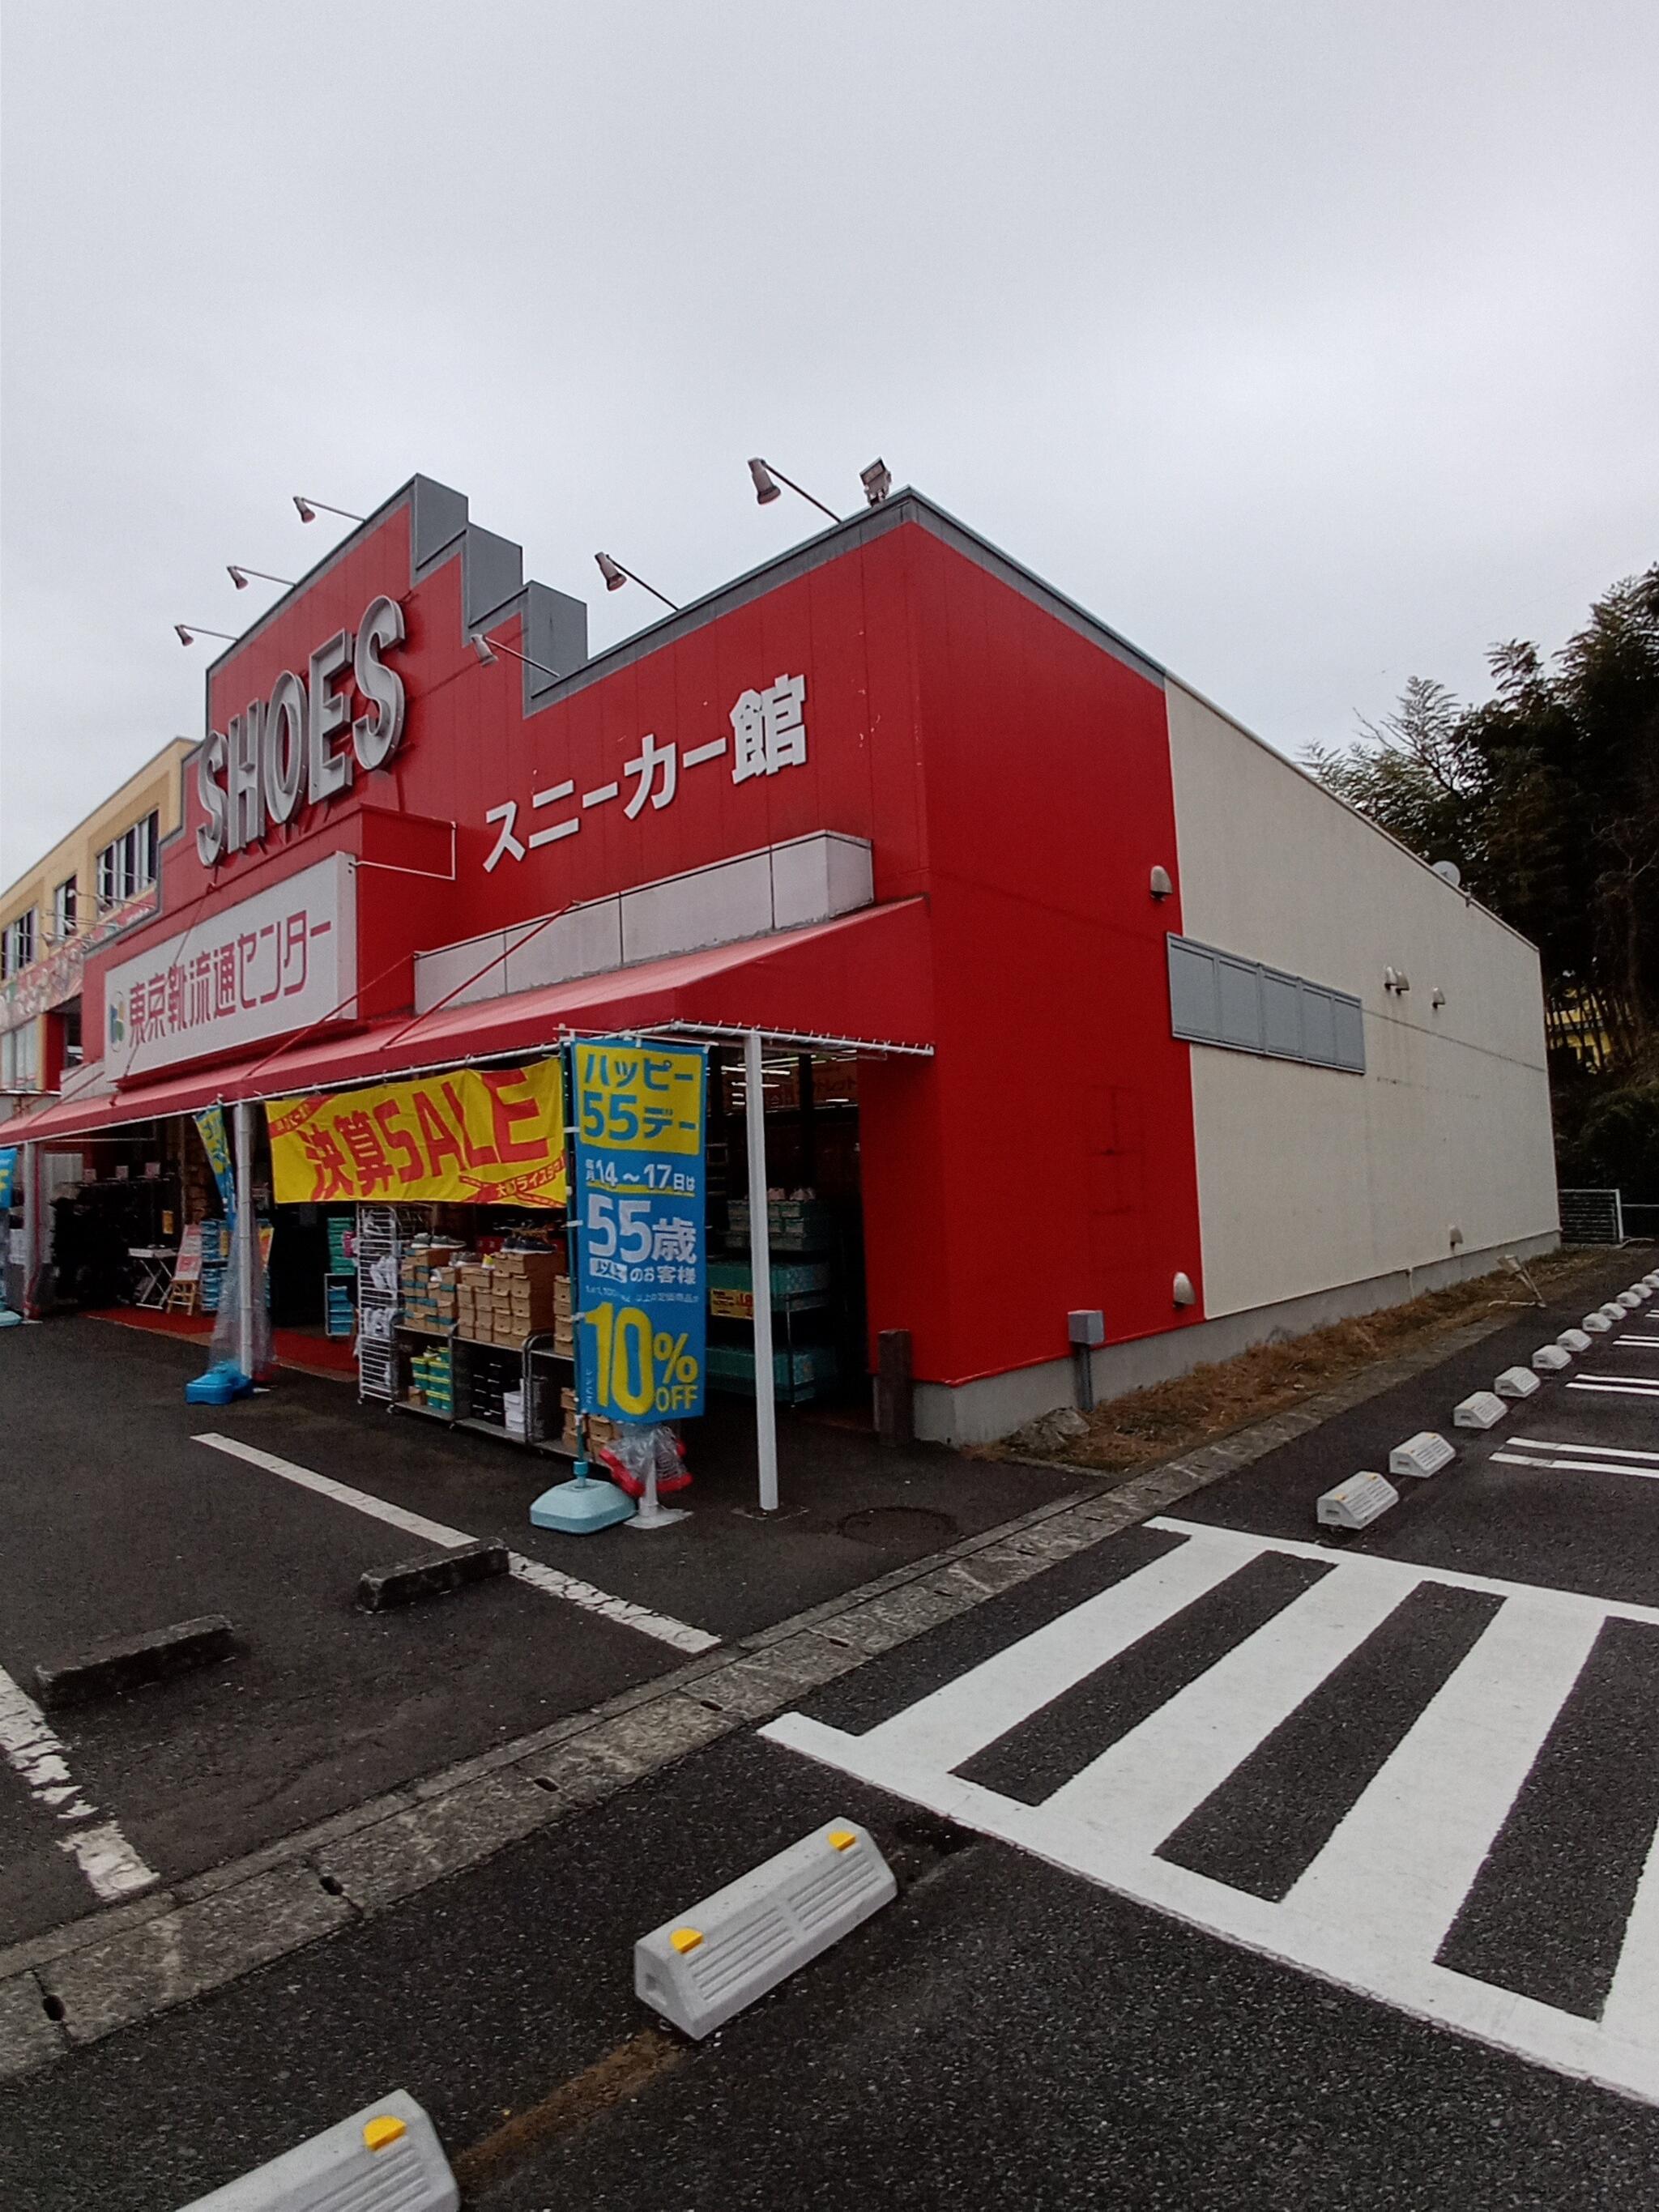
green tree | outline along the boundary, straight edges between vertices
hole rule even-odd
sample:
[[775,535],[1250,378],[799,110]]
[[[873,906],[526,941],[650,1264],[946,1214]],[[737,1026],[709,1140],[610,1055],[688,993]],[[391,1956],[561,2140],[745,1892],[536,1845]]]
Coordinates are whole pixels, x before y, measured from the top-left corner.
[[1456,860],[1469,891],[1539,945],[1552,1042],[1559,1049],[1591,1039],[1608,1088],[1659,1080],[1659,563],[1607,591],[1551,665],[1534,643],[1513,641],[1490,652],[1493,696],[1470,707],[1433,682],[1413,678],[1395,711],[1342,753],[1316,748],[1306,763],[1325,786],[1427,859]]

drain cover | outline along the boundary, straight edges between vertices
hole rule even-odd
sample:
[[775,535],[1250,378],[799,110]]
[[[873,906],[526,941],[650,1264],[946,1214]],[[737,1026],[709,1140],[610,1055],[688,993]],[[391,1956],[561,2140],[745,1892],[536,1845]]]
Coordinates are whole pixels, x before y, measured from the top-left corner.
[[852,1540],[877,1547],[900,1547],[919,1550],[938,1547],[955,1539],[958,1532],[952,1516],[937,1510],[897,1505],[866,1509],[848,1515],[836,1524],[840,1534]]

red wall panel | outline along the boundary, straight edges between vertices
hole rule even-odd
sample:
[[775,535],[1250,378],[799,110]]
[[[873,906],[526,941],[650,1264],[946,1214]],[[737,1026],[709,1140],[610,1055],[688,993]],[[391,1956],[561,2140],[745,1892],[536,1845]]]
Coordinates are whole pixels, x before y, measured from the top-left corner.
[[[186,774],[185,831],[164,851],[161,913],[95,964],[85,994],[92,1044],[106,962],[339,848],[358,854],[360,958],[367,1016],[397,1012],[412,1002],[411,954],[796,836],[837,830],[871,840],[878,900],[926,895],[933,948],[937,1059],[866,1067],[861,1133],[871,1329],[910,1328],[919,1376],[952,1382],[1065,1355],[1067,1309],[1101,1306],[1117,1340],[1181,1324],[1169,1291],[1177,1267],[1200,1278],[1188,1048],[1170,1036],[1164,936],[1180,925],[1177,901],[1150,898],[1150,868],[1174,861],[1176,833],[1162,690],[1016,584],[915,522],[889,529],[608,670],[526,719],[520,663],[480,666],[465,635],[458,556],[410,585],[408,503],[358,539],[213,675],[209,711],[216,729],[386,592],[404,608],[405,738],[388,769],[208,872],[197,857],[194,772]],[[739,693],[794,674],[806,677],[807,763],[735,783],[730,757],[687,769],[684,751],[723,736]],[[673,803],[626,817],[626,767],[648,732],[682,755]],[[559,819],[580,818],[575,835],[485,871],[496,836],[486,810],[511,799],[520,840]],[[569,779],[573,799],[538,811],[532,793]],[[580,794],[616,780],[619,798],[583,811]],[[491,635],[521,643],[516,620]]]

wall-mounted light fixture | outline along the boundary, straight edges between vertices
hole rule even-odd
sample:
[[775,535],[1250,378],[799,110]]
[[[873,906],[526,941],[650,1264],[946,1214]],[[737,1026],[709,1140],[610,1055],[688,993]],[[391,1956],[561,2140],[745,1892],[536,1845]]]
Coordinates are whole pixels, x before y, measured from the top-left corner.
[[1437,988],[1431,994],[1431,1004],[1432,1009],[1437,1011],[1444,1007],[1447,1002],[1446,994],[1443,988]]
[[307,498],[302,495],[293,495],[293,502],[303,524],[308,524],[315,520],[319,512],[329,513],[357,524],[362,522],[366,518],[331,506],[325,502]]
[[1189,1308],[1196,1304],[1196,1291],[1189,1275],[1183,1272],[1177,1272],[1174,1276],[1172,1286],[1172,1303],[1177,1308]]
[[252,568],[234,564],[228,564],[228,572],[235,588],[240,591],[247,588],[251,580],[256,579],[270,582],[286,589],[295,588],[295,580],[286,579]]
[[609,592],[621,589],[629,580],[637,584],[673,611],[679,611],[678,605],[606,553],[600,551],[594,557]]
[[1172,896],[1174,886],[1169,872],[1162,865],[1155,865],[1150,872],[1150,893],[1154,899],[1161,901]]
[[195,642],[198,636],[210,636],[233,642],[237,641],[232,634],[222,633],[202,626],[175,623],[173,627],[182,646],[188,647]]
[[781,488],[786,487],[837,523],[843,519],[784,474],[758,457],[752,457],[747,463],[758,503],[763,506],[775,501],[781,495]]
[[1399,994],[1407,993],[1411,988],[1409,978],[1404,972],[1389,965],[1384,970],[1383,985],[1386,991]]

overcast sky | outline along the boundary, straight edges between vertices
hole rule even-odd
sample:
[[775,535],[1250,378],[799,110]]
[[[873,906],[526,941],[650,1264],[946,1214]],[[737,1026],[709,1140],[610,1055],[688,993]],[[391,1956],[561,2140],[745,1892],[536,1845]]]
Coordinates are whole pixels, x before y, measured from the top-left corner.
[[604,592],[592,560],[600,546],[684,599],[810,532],[810,509],[753,504],[744,459],[762,453],[846,513],[874,454],[1289,752],[1348,738],[1416,672],[1478,690],[1487,642],[1519,633],[1558,645],[1601,587],[1659,556],[1658,11],[1651,2],[1116,0],[762,0],[762,4],[379,0],[4,0],[3,884],[174,733],[200,735],[204,649],[180,650],[174,620],[234,630],[258,609],[224,574],[232,559],[292,577],[332,542],[289,503],[301,491],[363,513],[419,469],[467,493],[475,520],[525,544],[527,574],[588,599],[596,647],[649,618],[642,594]]

